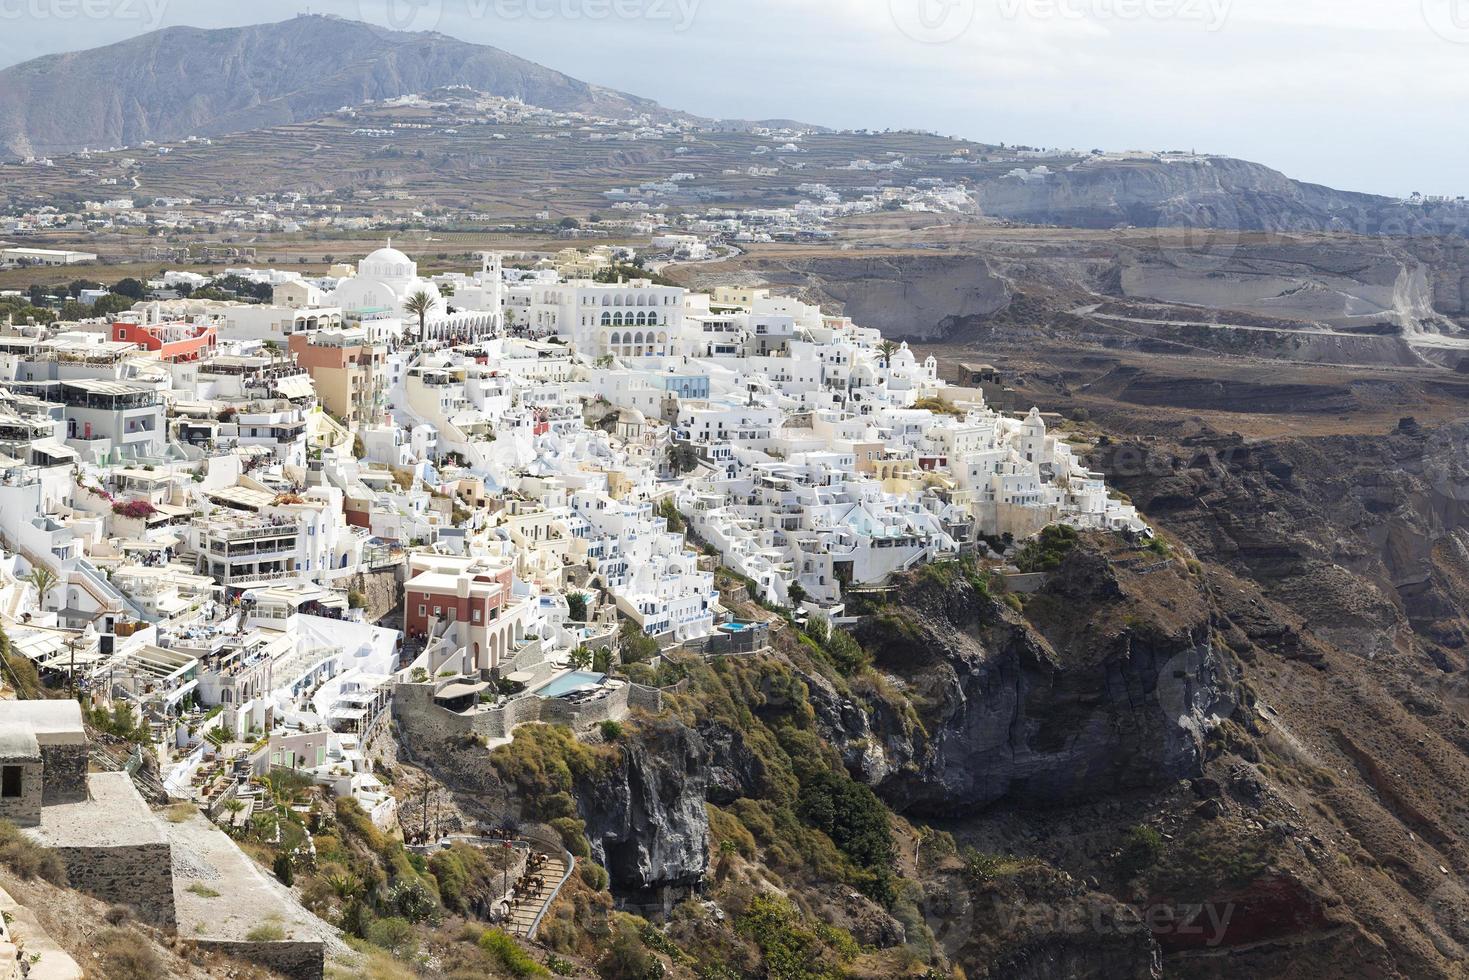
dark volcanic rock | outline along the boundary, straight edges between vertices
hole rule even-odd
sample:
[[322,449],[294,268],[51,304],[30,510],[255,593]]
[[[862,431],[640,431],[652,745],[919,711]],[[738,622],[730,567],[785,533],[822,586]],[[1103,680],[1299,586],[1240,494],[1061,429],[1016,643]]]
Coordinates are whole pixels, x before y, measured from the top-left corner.
[[[876,652],[879,667],[907,683],[921,715],[921,732],[901,730],[886,722],[853,732],[883,758],[881,766],[867,761],[858,769],[896,809],[918,813],[962,814],[1003,799],[1021,805],[1082,800],[1198,775],[1204,735],[1235,706],[1223,652],[1212,644],[1207,606],[1176,563],[1145,552],[1147,565],[1127,571],[1099,552],[1083,547],[1061,565],[1043,592],[1030,598],[1024,619],[961,580],[949,589],[910,588],[902,595],[903,617],[875,616],[858,629],[863,644]],[[850,732],[854,726],[828,714],[823,720]]]
[[685,726],[674,723],[655,728],[650,726],[625,744],[622,764],[611,779],[577,787],[578,808],[585,822],[593,859],[607,869],[613,891],[621,899],[642,903],[666,904],[699,884],[707,867],[708,823],[705,801],[709,784],[706,769],[709,753],[701,736]]

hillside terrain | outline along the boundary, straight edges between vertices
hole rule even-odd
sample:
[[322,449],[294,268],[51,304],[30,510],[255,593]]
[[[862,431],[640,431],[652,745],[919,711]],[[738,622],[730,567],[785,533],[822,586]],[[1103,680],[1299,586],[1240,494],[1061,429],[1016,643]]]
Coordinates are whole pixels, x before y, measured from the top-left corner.
[[1461,337],[1469,318],[1469,253],[1458,239],[1215,231],[1203,238],[1172,229],[1093,231],[1073,229],[1005,228],[950,222],[940,226],[904,228],[854,225],[846,231],[850,245],[837,248],[757,247],[726,261],[676,267],[670,273],[693,287],[729,280],[768,284],[882,329],[885,334],[925,341],[980,342],[1029,334],[1052,339],[1079,338],[1112,346],[1350,364],[1455,366],[1469,351]]
[[[930,179],[966,187],[974,212],[996,221],[1090,229],[1167,228],[1464,237],[1469,209],[1462,201],[1414,202],[1337,190],[1294,180],[1264,165],[1222,156],[1176,152],[1140,155],[1014,147],[909,132],[832,132],[807,123],[706,120],[558,73],[497,49],[433,33],[402,33],[330,17],[306,16],[280,23],[216,30],[170,28],[99,49],[44,57],[0,71],[0,157],[50,157],[49,165],[0,167],[0,202],[12,206],[112,197],[103,187],[130,188],[133,196],[197,197],[335,193],[350,201],[403,202],[406,213],[441,207],[519,217],[545,210],[582,217],[608,204],[605,192],[693,172],[697,181],[653,202],[685,212],[717,206],[776,207],[811,198],[814,183],[850,195]],[[475,93],[521,100],[525,105],[592,118],[680,124],[686,138],[608,142],[606,127],[528,120],[490,127],[483,115],[463,108]],[[383,104],[407,96],[432,96],[448,110]],[[79,151],[125,147],[129,152],[72,156]],[[214,144],[183,143],[192,137],[216,137]]]
[[90,51],[47,56],[0,70],[0,149],[13,156],[45,155],[258,129],[314,118],[346,105],[428,91],[446,85],[460,85],[550,108],[610,115],[665,114],[655,103],[582,82],[489,46],[470,44],[439,34],[408,34],[332,17],[304,16],[278,23],[214,30],[173,27]]

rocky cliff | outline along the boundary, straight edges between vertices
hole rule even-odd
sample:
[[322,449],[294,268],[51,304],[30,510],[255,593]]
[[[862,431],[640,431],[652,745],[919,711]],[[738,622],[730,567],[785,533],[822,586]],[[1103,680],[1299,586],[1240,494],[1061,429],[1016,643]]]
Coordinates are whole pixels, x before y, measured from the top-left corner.
[[1107,796],[1198,774],[1205,736],[1235,709],[1227,655],[1212,642],[1209,605],[1179,565],[1149,552],[1112,554],[1088,546],[1072,553],[1038,593],[1026,599],[1024,615],[985,592],[982,581],[939,569],[905,584],[892,606],[864,620],[855,632],[879,671],[894,679],[916,712],[916,722],[879,701],[858,713],[818,679],[808,678],[811,700],[829,740],[843,749],[848,766],[899,811],[911,815],[963,814],[1001,802],[1015,806],[1050,805]]
[[607,870],[614,893],[622,900],[641,906],[664,904],[670,909],[676,900],[698,889],[709,863],[709,826],[706,812],[708,751],[699,735],[681,724],[649,725],[629,742],[617,765],[577,785],[578,812],[585,822],[592,858]]
[[1222,232],[1194,235],[1163,229],[1152,231],[1121,230],[1098,234],[1057,231],[1016,232],[952,229],[946,252],[923,250],[821,257],[756,253],[728,262],[675,270],[692,285],[706,287],[731,278],[776,286],[898,338],[986,343],[999,334],[1012,342],[1031,336],[1087,335],[1112,344],[1141,344],[1155,338],[1227,352],[1252,345],[1273,356],[1357,363],[1419,363],[1420,357],[1405,341],[1462,334],[1469,308],[1469,249],[1458,238],[1376,238]]

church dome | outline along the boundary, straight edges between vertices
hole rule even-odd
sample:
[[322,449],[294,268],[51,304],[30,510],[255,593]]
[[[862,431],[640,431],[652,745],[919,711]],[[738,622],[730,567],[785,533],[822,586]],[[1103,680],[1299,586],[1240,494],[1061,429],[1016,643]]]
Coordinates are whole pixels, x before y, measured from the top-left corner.
[[371,253],[359,263],[358,273],[361,277],[379,279],[391,284],[400,285],[417,278],[417,265],[409,256],[391,246],[390,241],[386,246]]
[[412,260],[404,253],[397,249],[388,246],[376,250],[364,258],[364,262],[369,263],[395,265],[409,265],[413,264]]

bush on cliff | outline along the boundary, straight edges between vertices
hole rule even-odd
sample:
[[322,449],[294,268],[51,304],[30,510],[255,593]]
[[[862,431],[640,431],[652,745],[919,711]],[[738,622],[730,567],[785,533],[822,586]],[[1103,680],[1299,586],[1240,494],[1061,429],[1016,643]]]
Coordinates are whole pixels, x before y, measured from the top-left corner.
[[499,929],[492,928],[485,931],[481,936],[478,942],[479,947],[492,955],[504,971],[514,978],[521,978],[546,976],[550,973],[534,960],[508,935]]
[[575,816],[574,800],[570,796],[578,780],[591,779],[610,770],[620,759],[620,750],[614,746],[592,746],[577,740],[571,730],[563,726],[530,724],[517,727],[511,742],[495,749],[490,756],[491,762],[503,780],[514,785],[532,813],[541,820]]
[[1062,561],[1077,545],[1079,537],[1075,529],[1065,525],[1048,525],[1035,537],[1025,543],[1015,557],[1015,564],[1020,571],[1028,573],[1048,571],[1058,567]]

